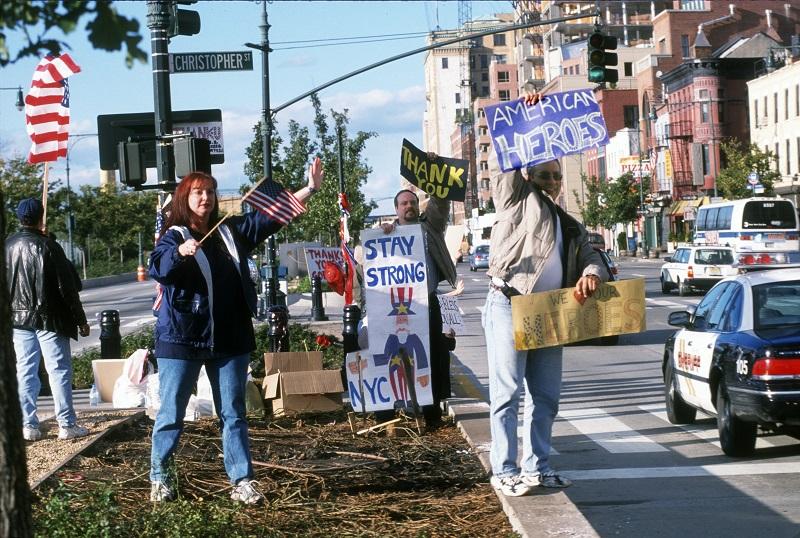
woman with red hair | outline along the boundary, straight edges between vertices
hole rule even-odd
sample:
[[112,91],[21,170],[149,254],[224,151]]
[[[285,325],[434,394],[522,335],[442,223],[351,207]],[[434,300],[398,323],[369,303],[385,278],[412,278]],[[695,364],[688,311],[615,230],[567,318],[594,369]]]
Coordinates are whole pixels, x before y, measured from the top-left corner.
[[[220,418],[225,469],[234,488],[230,497],[246,504],[256,504],[264,500],[255,483],[250,453],[245,408],[245,383],[250,354],[255,347],[252,317],[256,311],[256,289],[249,275],[247,259],[257,245],[280,229],[281,224],[259,211],[228,218],[214,230],[218,220],[217,182],[211,175],[194,171],[182,179],[173,196],[172,207],[159,240],[150,257],[150,276],[161,284],[164,294],[155,326],[155,354],[158,362],[161,406],[156,417],[152,435],[151,466],[151,501],[171,501],[176,497],[174,467],[171,463],[183,428],[185,411],[202,366],[206,369],[211,386],[215,408]],[[319,189],[324,174],[318,157],[309,169],[308,184],[293,195],[302,203]]]

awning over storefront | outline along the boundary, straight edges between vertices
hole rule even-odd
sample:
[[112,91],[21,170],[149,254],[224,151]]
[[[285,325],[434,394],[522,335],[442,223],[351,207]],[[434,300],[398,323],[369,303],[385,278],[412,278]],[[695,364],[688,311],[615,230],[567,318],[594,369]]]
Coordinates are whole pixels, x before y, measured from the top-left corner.
[[682,216],[687,201],[681,200],[675,200],[671,205],[668,212],[669,216],[678,216],[678,215]]

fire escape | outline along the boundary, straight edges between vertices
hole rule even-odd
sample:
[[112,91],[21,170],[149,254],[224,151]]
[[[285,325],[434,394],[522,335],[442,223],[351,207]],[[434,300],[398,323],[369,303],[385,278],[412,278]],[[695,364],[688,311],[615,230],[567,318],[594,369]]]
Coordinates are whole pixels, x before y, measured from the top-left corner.
[[673,164],[673,186],[675,190],[675,198],[679,199],[684,195],[691,194],[695,192],[692,168],[690,158],[691,143],[693,136],[693,129],[691,120],[680,120],[669,123],[669,129],[667,133],[667,138],[671,141],[671,156]]

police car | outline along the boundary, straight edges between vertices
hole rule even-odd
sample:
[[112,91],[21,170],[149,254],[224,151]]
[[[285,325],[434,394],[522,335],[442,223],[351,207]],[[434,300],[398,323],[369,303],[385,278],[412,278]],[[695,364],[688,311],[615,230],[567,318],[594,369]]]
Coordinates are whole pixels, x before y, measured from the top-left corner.
[[717,417],[720,444],[725,454],[732,456],[745,456],[754,453],[758,428],[797,436],[800,431],[800,268],[751,272],[724,279],[714,286],[692,311],[671,312],[667,323],[681,328],[666,341],[663,362],[663,375],[668,419],[674,424],[694,423],[697,410]]

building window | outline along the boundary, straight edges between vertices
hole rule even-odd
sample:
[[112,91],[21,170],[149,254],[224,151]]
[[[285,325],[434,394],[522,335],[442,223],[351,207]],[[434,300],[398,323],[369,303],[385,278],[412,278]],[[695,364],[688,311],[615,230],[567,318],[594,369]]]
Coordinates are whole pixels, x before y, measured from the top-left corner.
[[461,103],[461,96],[459,92],[455,93],[455,103],[457,104]]
[[754,124],[756,128],[760,127],[759,120],[759,116],[758,114],[759,110],[758,101],[756,98],[754,101]]
[[580,65],[575,65],[575,73],[576,75],[580,75]]
[[788,120],[789,118],[789,90],[787,87],[784,91],[785,113],[784,119]]
[[798,172],[800,172],[800,137],[796,137],[796,161]]
[[768,123],[768,97],[764,95],[763,102],[763,107],[764,121],[762,122],[762,126],[766,126]]
[[710,119],[709,106],[709,102],[702,102],[701,105],[701,123],[705,124],[709,123]]
[[499,93],[499,97],[501,101],[509,101],[510,99],[510,91],[508,90],[500,90]]
[[800,116],[800,85],[796,85],[795,88],[795,114],[796,116]]
[[659,54],[665,54],[666,52],[666,38],[660,38],[658,41],[658,50]]
[[778,123],[778,94],[776,91],[773,95],[774,103],[774,123]]
[[499,64],[503,65],[507,63],[507,55],[499,54],[500,55],[495,55],[493,56],[493,60],[498,64]]
[[480,147],[480,151],[483,153],[488,153],[489,151],[489,144],[481,144]]
[[632,62],[624,62],[624,76],[628,77],[633,76]]
[[[488,133],[488,128],[483,126],[482,126],[480,127],[479,128],[479,136],[486,136]],[[479,117],[483,117],[485,114],[482,108],[479,111]]]
[[482,90],[481,97],[488,97],[490,94],[489,90],[489,86],[482,86]]
[[775,141],[774,148],[775,152],[774,154],[775,166],[775,170],[779,172],[779,164],[780,160],[779,153],[779,143]]
[[475,57],[474,55],[470,55],[469,61],[470,67],[470,69],[475,69]]
[[791,170],[790,149],[790,141],[788,138],[786,141],[786,175],[791,175]]
[[447,57],[443,57],[441,60],[442,69],[448,69],[448,59]]
[[706,143],[701,145],[702,153],[702,165],[703,175],[710,175],[710,160],[709,147]]
[[488,55],[484,54],[483,54],[481,55],[480,56],[480,65],[481,69],[488,69],[489,63],[489,59]]
[[481,161],[480,164],[480,169],[484,171],[489,170],[488,161]]
[[689,36],[685,34],[681,35],[681,41],[682,57],[685,58],[689,58],[690,56],[689,45]]
[[680,10],[693,11],[701,11],[705,9],[705,5],[704,0],[680,0]]
[[505,46],[506,44],[506,38],[505,34],[494,34],[493,37],[493,45],[496,46]]
[[638,129],[638,106],[634,105],[630,106],[623,106],[623,113],[624,127],[634,129]]
[[725,103],[721,101],[719,102],[718,103],[718,123],[724,123],[725,119],[724,104]]
[[498,83],[508,83],[510,79],[509,74],[509,72],[505,71],[501,71],[503,72],[498,72]]
[[487,82],[489,81],[489,77],[488,72],[485,72],[481,73],[481,81],[483,82]]

